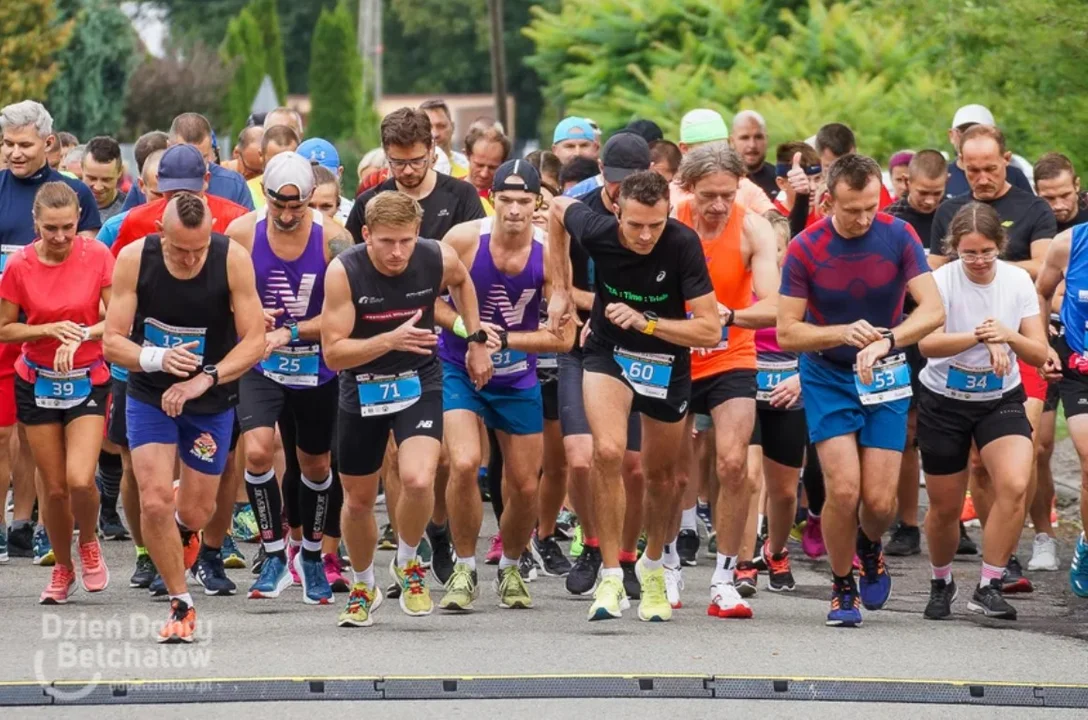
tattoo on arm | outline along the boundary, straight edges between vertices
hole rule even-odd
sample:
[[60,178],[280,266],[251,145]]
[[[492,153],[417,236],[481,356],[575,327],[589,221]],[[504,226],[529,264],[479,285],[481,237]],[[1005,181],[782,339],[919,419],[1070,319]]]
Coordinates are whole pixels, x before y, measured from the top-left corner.
[[340,233],[329,241],[329,252],[331,257],[335,257],[347,249],[353,246],[354,242],[350,234],[344,233]]

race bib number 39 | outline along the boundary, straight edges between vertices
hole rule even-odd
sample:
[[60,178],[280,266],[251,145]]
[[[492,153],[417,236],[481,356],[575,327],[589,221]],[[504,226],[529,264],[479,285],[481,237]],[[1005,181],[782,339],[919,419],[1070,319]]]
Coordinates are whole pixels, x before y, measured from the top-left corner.
[[760,401],[769,401],[773,390],[782,382],[798,374],[798,360],[787,360],[778,362],[766,361],[758,361],[756,377],[757,383],[757,390],[756,399]]
[[912,396],[910,369],[904,353],[881,360],[872,367],[872,382],[866,384],[862,382],[855,369],[854,380],[860,401],[865,405],[876,405]]
[[951,364],[948,369],[945,395],[949,397],[969,401],[983,401],[996,399],[1002,396],[1003,389],[1003,381],[997,376],[992,367],[969,367],[956,364]]
[[262,361],[261,366],[262,371],[265,376],[280,384],[288,386],[315,387],[318,383],[318,372],[319,364],[318,360],[319,346],[315,345],[296,347],[282,347],[272,352],[267,360]]
[[614,358],[621,368],[624,377],[636,393],[650,398],[663,399],[667,398],[674,356],[665,354],[639,353],[629,351],[616,347],[614,351]]
[[34,386],[36,407],[45,409],[66,410],[79,406],[90,396],[92,388],[88,369],[83,369],[64,373],[46,370],[38,370]]
[[166,348],[171,348],[195,341],[199,343],[190,351],[198,357],[198,362],[202,364],[205,351],[206,328],[179,327],[166,324],[151,318],[146,318],[144,325],[144,331],[145,345]]
[[397,375],[376,375],[362,374],[356,376],[361,416],[366,417],[386,415],[396,413],[416,403],[421,398],[421,384],[417,373],[414,371]]

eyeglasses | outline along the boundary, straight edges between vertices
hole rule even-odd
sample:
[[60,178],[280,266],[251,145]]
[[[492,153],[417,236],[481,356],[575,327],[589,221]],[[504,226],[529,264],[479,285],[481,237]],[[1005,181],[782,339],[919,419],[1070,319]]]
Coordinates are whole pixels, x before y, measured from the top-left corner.
[[429,160],[429,156],[425,155],[417,158],[403,160],[399,159],[388,158],[387,161],[390,167],[397,170],[410,166],[414,170],[421,170],[425,168]]
[[960,258],[967,263],[990,262],[994,260],[999,254],[996,248],[982,252],[970,251],[966,251],[958,253]]

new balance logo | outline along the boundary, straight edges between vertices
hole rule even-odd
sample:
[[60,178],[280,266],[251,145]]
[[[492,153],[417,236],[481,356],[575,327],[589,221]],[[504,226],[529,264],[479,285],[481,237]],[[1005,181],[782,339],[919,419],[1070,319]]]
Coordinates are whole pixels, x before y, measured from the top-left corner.
[[537,293],[537,288],[528,288],[523,290],[515,305],[511,303],[504,286],[500,284],[493,284],[481,308],[481,317],[492,317],[497,310],[508,328],[522,324],[528,306]]
[[308,309],[317,277],[315,273],[306,273],[301,276],[297,293],[293,292],[286,274],[282,269],[275,269],[269,272],[263,300],[266,307],[275,307],[278,298],[289,315],[297,318],[305,316]]
[[422,420],[417,424],[416,429],[431,429],[433,426],[433,421],[429,420]]

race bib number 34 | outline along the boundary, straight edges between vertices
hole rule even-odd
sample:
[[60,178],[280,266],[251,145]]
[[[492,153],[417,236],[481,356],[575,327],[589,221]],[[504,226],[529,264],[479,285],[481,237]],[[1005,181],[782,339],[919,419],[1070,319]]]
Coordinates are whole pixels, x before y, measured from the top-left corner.
[[650,398],[663,399],[667,398],[674,356],[665,354],[639,353],[629,351],[616,347],[614,351],[614,359],[620,367],[624,377],[636,393]]
[[366,417],[386,415],[396,413],[416,403],[421,398],[421,383],[417,373],[413,371],[396,375],[376,375],[362,374],[356,376],[361,416]]
[[996,399],[1002,396],[1003,388],[1003,381],[997,376],[992,367],[970,367],[957,364],[953,364],[948,367],[946,387],[946,396],[953,398],[970,401],[983,401]]
[[865,405],[875,405],[912,396],[910,369],[905,354],[899,354],[884,359],[875,364],[872,369],[873,378],[871,382],[867,384],[863,383],[857,374],[855,365],[854,380],[860,401]]

